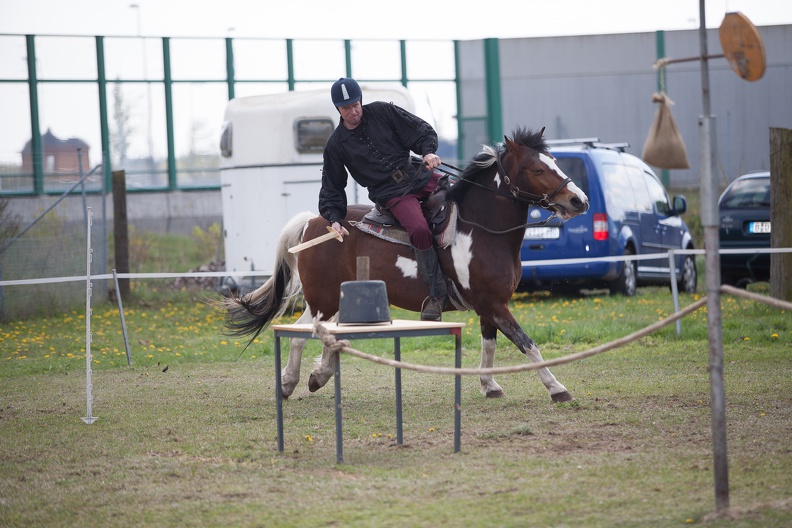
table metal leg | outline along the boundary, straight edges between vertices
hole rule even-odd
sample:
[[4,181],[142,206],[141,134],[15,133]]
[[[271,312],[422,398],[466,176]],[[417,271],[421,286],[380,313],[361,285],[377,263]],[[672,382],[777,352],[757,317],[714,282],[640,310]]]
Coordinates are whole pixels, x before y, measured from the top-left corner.
[[[401,368],[395,368],[395,380],[396,402],[396,418],[397,440],[397,445],[403,445],[403,432],[402,397],[401,374]],[[400,350],[400,338],[396,337],[394,340],[394,357],[395,361],[401,361]]]
[[280,338],[276,332],[274,337],[275,343],[275,376],[276,398],[276,413],[277,429],[278,449],[279,453],[284,451],[283,413],[282,408],[282,394],[281,371],[281,359]]
[[[461,441],[461,375],[455,375],[455,412],[454,451],[455,453],[460,451]],[[461,368],[461,332],[455,333],[455,342],[456,346],[455,355],[455,368]]]
[[335,381],[336,426],[337,446],[337,463],[340,464],[343,462],[342,427],[342,414],[341,391],[340,357],[340,353],[337,353],[335,368],[335,373],[334,377]]

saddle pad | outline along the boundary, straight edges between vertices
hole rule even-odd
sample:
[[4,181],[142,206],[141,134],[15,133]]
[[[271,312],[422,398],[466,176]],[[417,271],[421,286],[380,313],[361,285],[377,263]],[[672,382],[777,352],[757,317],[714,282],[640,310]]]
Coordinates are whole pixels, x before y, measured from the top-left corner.
[[[395,243],[411,246],[408,234],[404,228],[397,226],[367,222],[368,214],[362,221],[349,223],[363,232],[384,240]],[[457,208],[456,203],[448,201],[446,205],[450,208],[446,224],[440,233],[435,234],[435,241],[438,247],[445,248],[449,246],[453,241],[456,234],[457,212]]]

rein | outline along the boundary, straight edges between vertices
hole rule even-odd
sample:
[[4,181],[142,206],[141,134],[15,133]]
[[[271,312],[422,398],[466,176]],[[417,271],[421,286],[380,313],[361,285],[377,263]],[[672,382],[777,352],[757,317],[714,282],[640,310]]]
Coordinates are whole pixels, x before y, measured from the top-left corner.
[[527,223],[503,230],[493,230],[475,222],[469,221],[463,218],[458,208],[457,211],[457,218],[462,222],[479,228],[491,234],[498,235],[506,234],[511,232],[530,227],[540,227],[544,226],[549,222],[556,217],[555,213],[543,221],[532,223]]

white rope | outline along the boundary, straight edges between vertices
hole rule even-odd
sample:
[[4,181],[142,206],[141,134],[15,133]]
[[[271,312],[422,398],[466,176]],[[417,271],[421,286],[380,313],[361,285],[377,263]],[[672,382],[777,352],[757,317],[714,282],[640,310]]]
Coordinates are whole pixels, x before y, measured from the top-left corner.
[[585,351],[546,361],[506,367],[476,368],[457,368],[426,366],[392,360],[369,354],[351,348],[348,341],[344,340],[337,341],[334,336],[317,320],[314,321],[314,336],[319,337],[323,344],[333,351],[340,351],[365,360],[401,369],[437,374],[460,375],[476,375],[513,373],[539,369],[568,363],[596,355],[621,346],[650,334],[695,311],[706,303],[706,296],[676,313],[638,331],[616,340]]
[[[708,298],[704,297],[681,310],[649,326],[616,340],[584,351],[559,358],[539,362],[507,367],[477,368],[457,368],[426,366],[403,362],[380,357],[365,353],[352,348],[348,340],[337,340],[317,318],[314,321],[314,336],[319,337],[323,344],[333,352],[341,352],[376,363],[402,369],[435,374],[462,375],[476,375],[514,373],[556,366],[591,357],[625,345],[660,329],[690,314],[706,304]],[[720,291],[764,303],[782,309],[792,309],[792,303],[752,293],[723,284]]]
[[745,290],[722,284],[721,289],[722,292],[767,304],[776,308],[792,310],[792,303],[786,302],[786,301],[749,292]]

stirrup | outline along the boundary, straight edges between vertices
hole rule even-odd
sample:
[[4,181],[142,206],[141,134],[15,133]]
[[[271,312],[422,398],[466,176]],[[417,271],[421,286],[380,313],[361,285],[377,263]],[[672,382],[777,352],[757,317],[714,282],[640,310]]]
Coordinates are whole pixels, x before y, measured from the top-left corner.
[[428,297],[422,302],[421,313],[421,321],[429,321],[442,322],[442,316],[443,306],[441,302],[438,298]]

